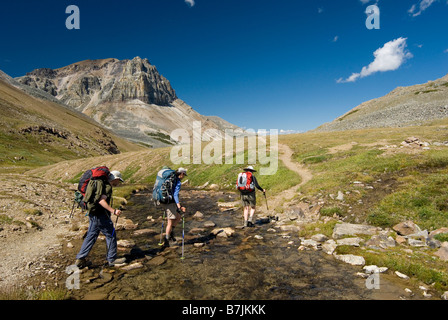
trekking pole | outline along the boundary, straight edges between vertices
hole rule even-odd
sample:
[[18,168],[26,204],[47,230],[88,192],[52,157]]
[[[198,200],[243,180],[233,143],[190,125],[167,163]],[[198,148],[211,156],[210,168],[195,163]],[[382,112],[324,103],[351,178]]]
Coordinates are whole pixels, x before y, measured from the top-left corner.
[[[116,232],[116,228],[118,223],[118,220],[119,216],[117,216],[114,228],[112,235],[112,237],[114,236]],[[120,212],[122,209],[121,205],[119,208]]]
[[265,192],[263,193],[266,201],[266,206],[268,211],[269,211],[268,206],[266,194]]
[[76,204],[76,200],[75,202],[74,200],[72,208],[69,218],[70,219],[72,219],[75,205]]
[[184,238],[184,224],[185,218],[184,220],[184,215],[182,215],[182,255],[181,260],[184,260],[185,259],[184,254],[184,241],[185,243]]
[[115,235],[116,231],[116,229],[118,221],[119,216],[117,216],[114,228],[112,235],[112,237]]

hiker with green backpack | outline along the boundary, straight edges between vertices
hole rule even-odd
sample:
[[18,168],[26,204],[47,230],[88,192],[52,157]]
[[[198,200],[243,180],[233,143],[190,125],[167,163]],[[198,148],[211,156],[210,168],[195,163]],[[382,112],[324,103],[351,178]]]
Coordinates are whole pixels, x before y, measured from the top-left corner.
[[[179,213],[186,213],[186,208],[180,204],[179,195],[182,185],[181,180],[187,176],[187,169],[181,168],[172,171],[169,167],[165,167],[158,172],[155,184],[153,190],[153,199],[157,205],[161,205],[163,212],[163,218],[167,217],[167,223],[165,235],[160,244],[164,247],[170,247],[170,241],[176,242],[176,238],[174,236],[174,229],[183,217]],[[163,225],[162,230],[163,232]]]
[[243,227],[255,227],[252,221],[255,213],[256,205],[256,188],[263,192],[265,194],[266,190],[260,187],[257,180],[253,174],[256,170],[251,166],[247,166],[249,167],[242,169],[245,171],[238,175],[236,187],[240,192],[243,205],[243,210],[244,222]]
[[125,259],[117,259],[117,239],[114,225],[110,217],[114,214],[117,218],[121,215],[121,210],[112,208],[112,188],[118,186],[123,180],[120,171],[109,171],[107,167],[98,167],[86,172],[81,179],[78,190],[86,192],[83,196],[83,201],[89,216],[89,228],[81,248],[77,255],[75,265],[80,268],[86,267],[88,263],[86,258],[93,247],[98,237],[100,232],[104,234],[106,238],[107,250],[107,257],[108,265],[112,267],[124,263]]

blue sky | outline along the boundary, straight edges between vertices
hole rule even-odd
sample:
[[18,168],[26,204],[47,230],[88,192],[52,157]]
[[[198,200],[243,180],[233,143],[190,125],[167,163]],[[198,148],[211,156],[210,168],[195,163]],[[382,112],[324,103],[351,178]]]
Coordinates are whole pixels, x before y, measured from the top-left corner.
[[[385,95],[397,87],[422,83],[442,77],[448,73],[448,0],[314,0],[310,1],[294,0],[156,0],[101,1],[73,0],[17,0],[13,2],[3,2],[0,11],[0,25],[2,32],[0,48],[0,69],[15,78],[37,68],[58,68],[81,60],[109,58],[130,59],[136,56],[147,58],[170,81],[178,96],[202,114],[219,116],[238,126],[255,129],[276,129],[306,131],[332,120],[365,101]],[[68,16],[65,12],[68,5],[77,5],[80,10],[80,30],[69,30],[64,26]],[[375,3],[380,10],[380,30],[366,28],[366,8]]]

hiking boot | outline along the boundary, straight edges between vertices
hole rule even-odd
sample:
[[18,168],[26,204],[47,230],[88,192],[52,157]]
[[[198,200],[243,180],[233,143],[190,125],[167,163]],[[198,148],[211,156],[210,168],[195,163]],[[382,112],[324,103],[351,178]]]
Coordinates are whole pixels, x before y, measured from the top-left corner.
[[255,227],[255,225],[250,221],[247,222],[247,227]]
[[93,263],[89,261],[88,262],[86,258],[80,258],[82,259],[77,259],[75,263],[75,266],[79,268],[80,269],[82,269],[91,265]]
[[111,267],[120,267],[126,265],[126,258],[118,258],[120,259],[116,259],[112,262],[108,262],[108,266]]
[[162,245],[163,249],[165,247],[170,247],[170,243],[168,239],[165,237],[164,239],[163,237],[163,241]]
[[177,242],[176,237],[175,239],[174,234],[175,233],[171,232],[169,238],[170,241]]

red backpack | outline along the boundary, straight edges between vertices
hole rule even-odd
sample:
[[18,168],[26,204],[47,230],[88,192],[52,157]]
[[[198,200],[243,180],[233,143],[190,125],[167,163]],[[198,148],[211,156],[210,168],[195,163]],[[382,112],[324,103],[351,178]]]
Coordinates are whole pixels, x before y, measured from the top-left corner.
[[247,191],[251,192],[255,190],[255,186],[254,185],[252,172],[248,171],[241,173],[238,175],[237,184],[237,189],[241,191]]
[[84,197],[86,192],[87,186],[90,180],[103,179],[101,180],[107,181],[110,171],[106,166],[100,166],[102,167],[97,167],[89,170],[84,173],[81,178],[78,185],[78,190]]

